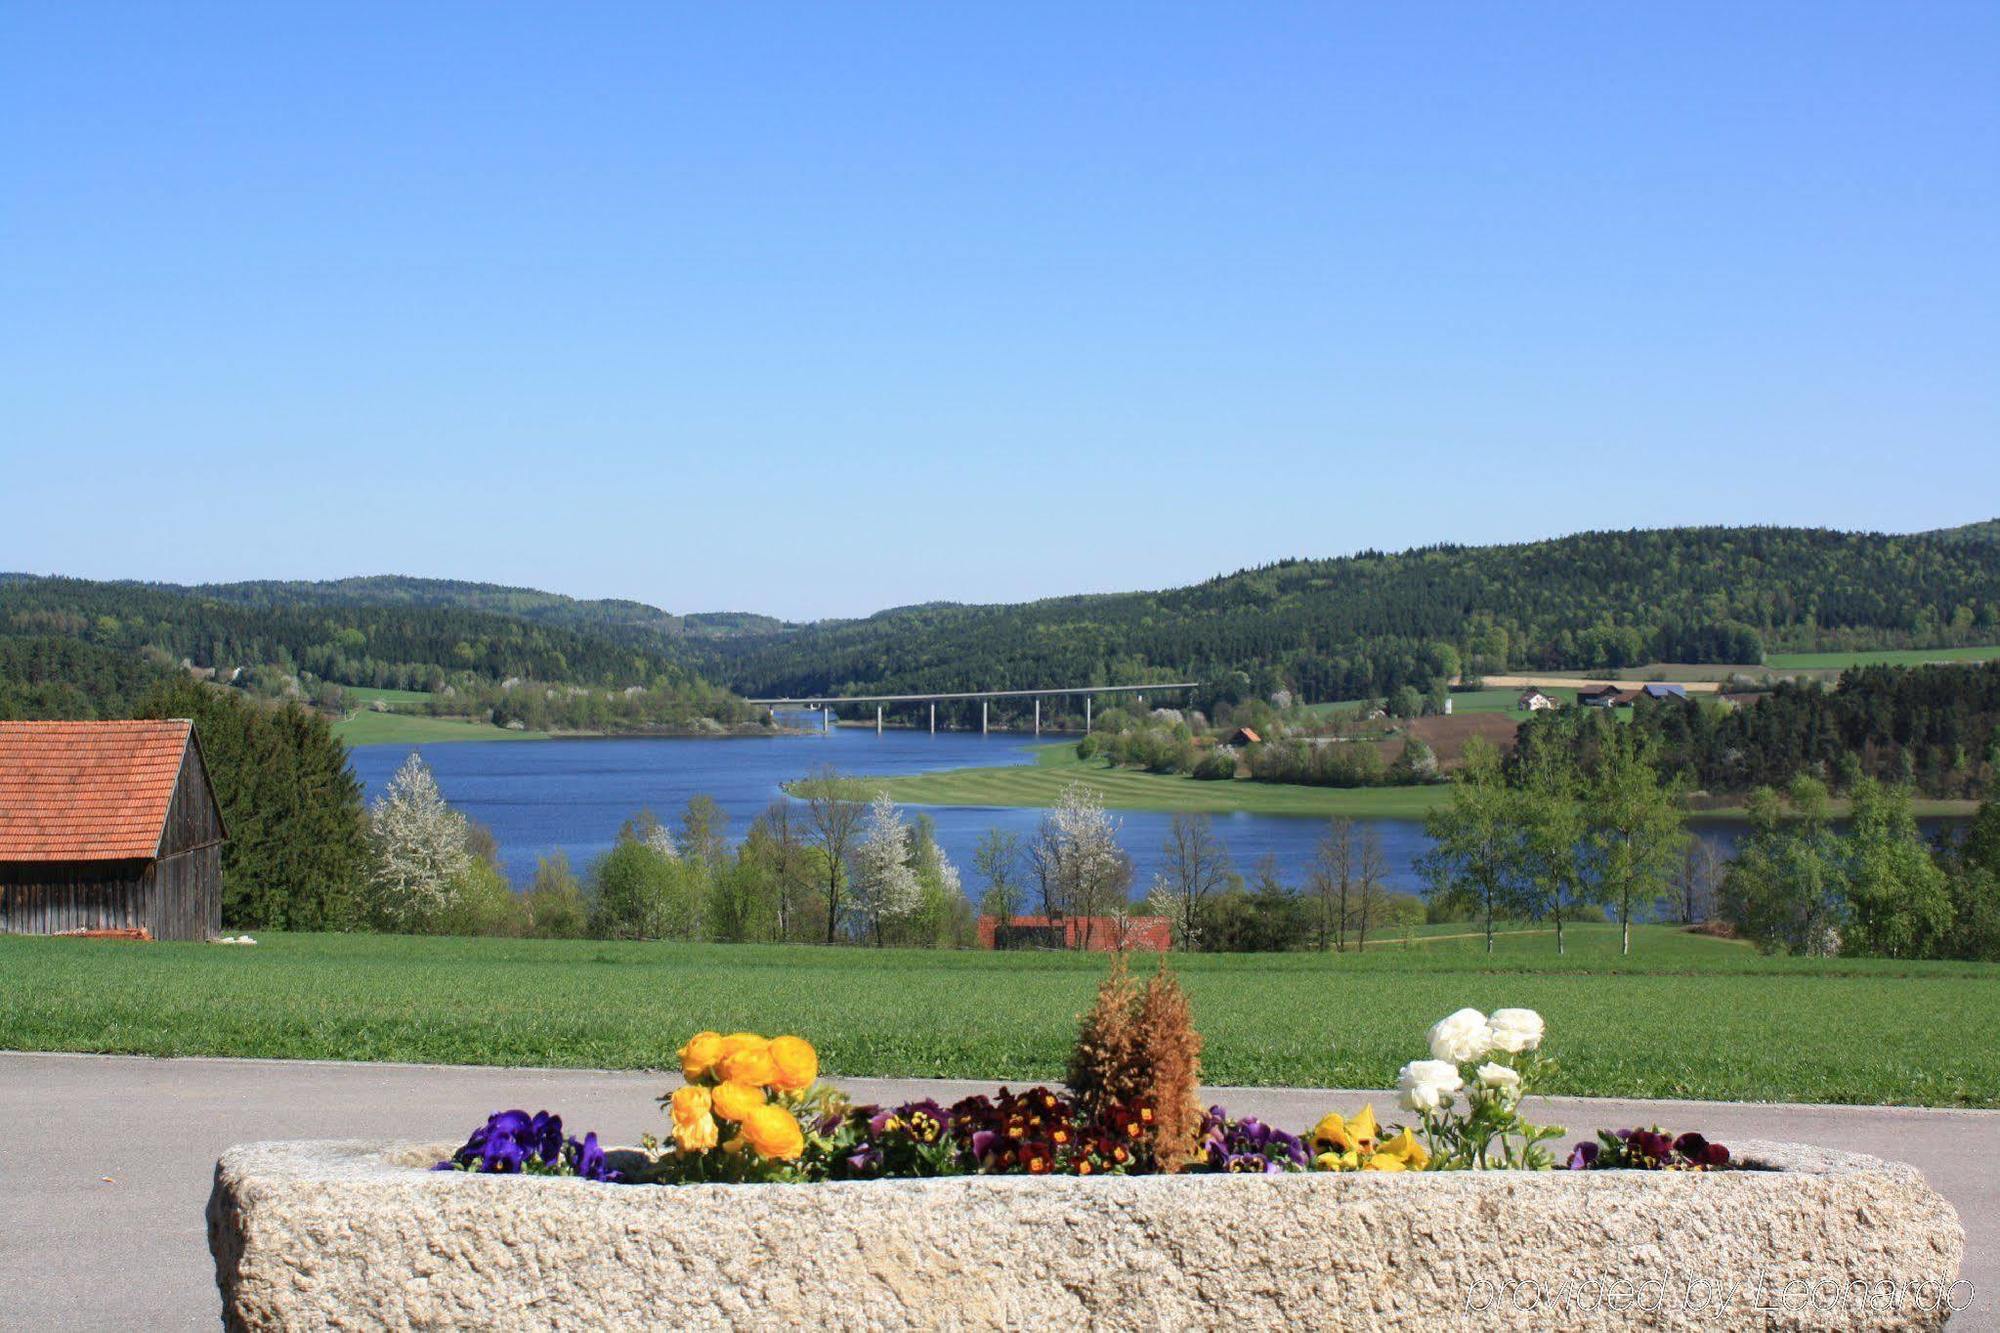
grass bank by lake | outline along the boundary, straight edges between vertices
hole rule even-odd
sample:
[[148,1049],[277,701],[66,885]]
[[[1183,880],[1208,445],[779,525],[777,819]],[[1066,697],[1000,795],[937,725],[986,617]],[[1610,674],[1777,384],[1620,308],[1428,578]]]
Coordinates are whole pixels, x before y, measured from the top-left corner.
[[[667,1068],[680,1041],[697,1028],[798,1031],[816,1041],[831,1074],[1058,1080],[1075,1025],[1104,969],[1102,956],[735,945],[658,944],[268,934],[256,948],[0,937],[0,1049],[620,1068]],[[1390,1087],[1402,1062],[1422,1056],[1425,1026],[1458,1006],[1531,1005],[1547,1016],[1560,1069],[1549,1091],[1592,1095],[2000,1106],[2000,1044],[1967,1038],[2000,1027],[2000,965],[1766,959],[1744,946],[1659,927],[1635,928],[1635,956],[1619,958],[1614,927],[1577,927],[1566,959],[1538,932],[1505,935],[1489,960],[1477,938],[1432,938],[1358,954],[1176,956],[1206,1040],[1205,1076],[1215,1083]]]
[[1252,782],[1247,780],[1199,781],[1187,776],[1107,767],[1099,760],[1077,760],[1072,742],[1039,748],[1035,764],[949,770],[885,779],[866,779],[868,788],[886,790],[898,803],[957,806],[1045,807],[1054,805],[1065,786],[1080,781],[1096,793],[1107,808],[1175,812],[1236,813],[1325,817],[1334,815],[1417,819],[1448,798],[1445,787],[1335,788]]
[[364,709],[334,722],[332,730],[336,736],[350,746],[370,744],[427,744],[445,742],[546,740],[550,738],[546,732],[508,730],[490,723],[395,712],[380,712]]

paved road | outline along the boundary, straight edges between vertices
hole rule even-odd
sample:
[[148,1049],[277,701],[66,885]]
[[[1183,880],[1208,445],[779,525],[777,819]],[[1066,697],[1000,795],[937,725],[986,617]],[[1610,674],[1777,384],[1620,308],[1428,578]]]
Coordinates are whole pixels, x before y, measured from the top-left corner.
[[[362,1137],[454,1139],[505,1105],[558,1110],[570,1124],[625,1144],[661,1123],[652,1099],[673,1080],[658,1074],[303,1062],[0,1054],[0,1330],[212,1328],[220,1314],[202,1219],[216,1157],[232,1143],[262,1139]],[[1787,1139],[1899,1158],[1916,1164],[1958,1208],[1970,1238],[1964,1275],[1978,1295],[1953,1329],[2000,1329],[2000,1112],[1552,1099],[1533,1108],[1534,1117],[1582,1130],[1642,1123],[1699,1129],[1724,1141],[1751,1137]],[[1301,1127],[1327,1109],[1370,1095],[1386,1110],[1389,1095],[1292,1089],[1221,1090],[1213,1094],[1235,1111]],[[857,1095],[884,1101],[985,1090],[984,1084],[842,1079]]]

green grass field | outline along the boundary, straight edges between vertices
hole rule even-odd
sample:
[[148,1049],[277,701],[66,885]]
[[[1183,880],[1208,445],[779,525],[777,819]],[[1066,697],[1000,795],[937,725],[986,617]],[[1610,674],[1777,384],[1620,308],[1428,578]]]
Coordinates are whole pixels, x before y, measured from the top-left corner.
[[[1498,688],[1454,692],[1449,697],[1452,701],[1454,713],[1496,712],[1513,713],[1518,712],[1518,700],[1523,691],[1517,688]],[[1551,687],[1543,691],[1563,705],[1575,705],[1578,692],[1575,688]]]
[[1096,793],[1108,808],[1178,812],[1247,813],[1320,817],[1337,815],[1417,819],[1449,797],[1445,787],[1323,788],[1247,781],[1199,781],[1187,776],[1108,768],[1100,762],[1077,760],[1072,743],[1040,747],[1034,765],[948,770],[897,778],[865,780],[870,790],[886,789],[897,802],[921,805],[1051,807],[1070,783],[1079,780]]
[[1937,649],[1860,651],[1780,654],[1766,656],[1765,665],[1775,669],[1833,669],[1866,665],[1895,665],[1906,666],[1942,662],[1983,662],[2000,658],[2000,645],[1991,646]]
[[411,744],[446,742],[547,740],[547,733],[530,731],[511,731],[491,724],[398,713],[379,713],[364,709],[333,723],[332,731],[349,746],[380,743]]
[[371,687],[343,686],[342,691],[347,697],[364,705],[375,702],[381,702],[387,705],[427,704],[433,696],[425,692]]
[[[832,1074],[1056,1080],[1074,1029],[1105,964],[1098,956],[730,945],[692,945],[269,934],[255,948],[0,937],[0,1049],[659,1069],[689,1032],[702,1028],[796,1031],[816,1041]],[[1581,1094],[1981,1106],[2000,1103],[2000,966],[1766,959],[1746,947],[1657,927],[1637,929],[1634,957],[1621,960],[1613,927],[1578,927],[1565,960],[1545,934],[1506,935],[1490,961],[1473,938],[1354,953],[1177,957],[1206,1041],[1204,1072],[1211,1083],[1389,1087],[1401,1063],[1421,1057],[1427,1024],[1459,1006],[1534,1006],[1550,1020],[1549,1052],[1561,1062],[1550,1090]]]

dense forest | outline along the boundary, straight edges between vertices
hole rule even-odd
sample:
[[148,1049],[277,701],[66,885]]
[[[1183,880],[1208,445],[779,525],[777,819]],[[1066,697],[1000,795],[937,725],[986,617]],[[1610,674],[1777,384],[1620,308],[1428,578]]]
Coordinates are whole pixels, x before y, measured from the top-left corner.
[[[1921,795],[1969,799],[1985,791],[2000,768],[2000,661],[1979,666],[1873,667],[1847,671],[1831,690],[1813,682],[1783,682],[1753,705],[1733,708],[1698,700],[1641,700],[1633,707],[1628,727],[1643,740],[1649,760],[1667,777],[1681,779],[1691,790],[1739,794],[1763,786],[1784,786],[1803,773],[1844,788],[1861,778],[1912,785]],[[1585,763],[1619,722],[1604,710],[1568,709],[1534,714],[1522,727],[1510,762],[1518,771],[1551,750]]]
[[1615,669],[1653,662],[1757,663],[1766,651],[1959,645],[2000,639],[2000,533],[1978,527],[1909,537],[1775,528],[1696,528],[1584,534],[1528,544],[1485,547],[1442,546],[1324,560],[1292,560],[1169,591],[1061,598],[1008,606],[925,605],[851,620],[681,643],[676,652],[706,674],[745,694],[1037,687],[1071,682],[1136,683],[1151,679],[1199,679],[1211,686],[1204,707],[1235,691],[1260,696],[1282,688],[1309,702],[1386,696],[1405,684],[1425,691],[1445,669]]
[[644,722],[674,721],[693,712],[739,720],[748,710],[652,645],[495,611],[406,601],[390,605],[351,604],[339,599],[220,599],[198,590],[162,585],[0,575],[0,716],[122,716],[147,687],[180,665],[282,697],[319,700],[335,685],[430,691],[457,711],[490,708],[511,690],[520,692],[503,721],[559,722],[572,713],[645,713]]

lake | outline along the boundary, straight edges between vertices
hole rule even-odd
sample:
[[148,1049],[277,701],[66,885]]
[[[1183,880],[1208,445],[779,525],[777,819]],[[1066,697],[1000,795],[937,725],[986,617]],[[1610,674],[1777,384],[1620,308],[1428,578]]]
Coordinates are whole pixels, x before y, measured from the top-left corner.
[[[827,763],[855,776],[897,776],[939,769],[1033,763],[1034,740],[1017,734],[909,731],[836,728],[830,733],[715,739],[639,738],[357,746],[352,750],[352,764],[372,802],[413,748],[421,751],[450,804],[493,830],[508,874],[517,886],[526,886],[539,858],[563,849],[579,871],[611,846],[623,821],[645,806],[671,824],[691,796],[709,794],[729,817],[732,841],[781,791],[781,785]],[[1262,855],[1275,853],[1287,883],[1302,884],[1326,821],[1316,818],[1239,814],[1213,815],[1215,833],[1246,878]],[[999,827],[1030,835],[1042,817],[1039,810],[1008,807],[909,807],[933,818],[939,843],[957,865],[975,899],[980,888],[970,868],[974,846],[988,828]],[[1135,863],[1136,891],[1143,892],[1158,868],[1171,817],[1168,813],[1114,811],[1123,844]],[[1414,891],[1419,883],[1410,863],[1428,844],[1419,822],[1372,819],[1382,838],[1392,887]]]

